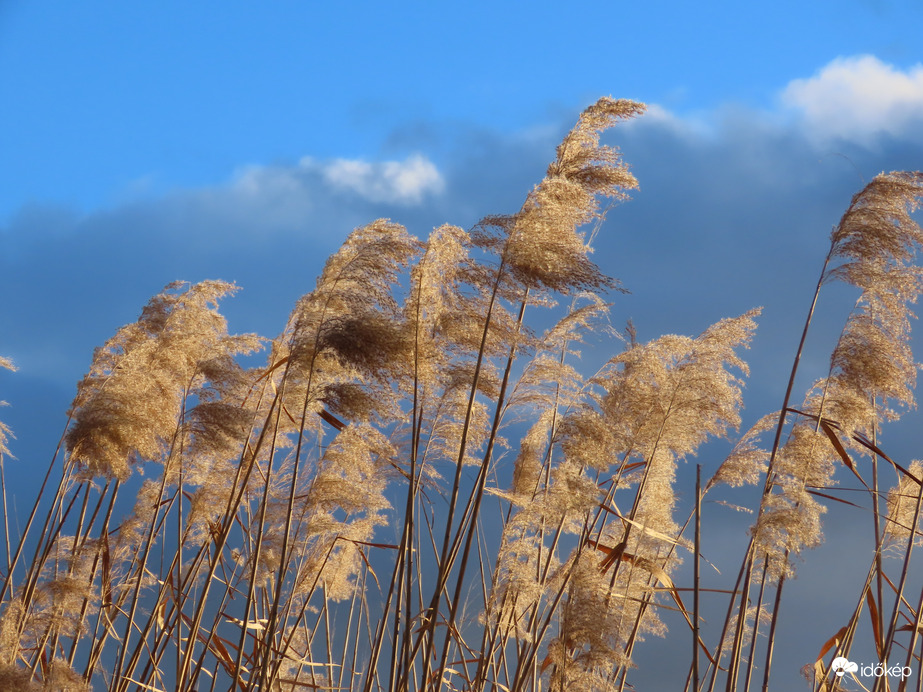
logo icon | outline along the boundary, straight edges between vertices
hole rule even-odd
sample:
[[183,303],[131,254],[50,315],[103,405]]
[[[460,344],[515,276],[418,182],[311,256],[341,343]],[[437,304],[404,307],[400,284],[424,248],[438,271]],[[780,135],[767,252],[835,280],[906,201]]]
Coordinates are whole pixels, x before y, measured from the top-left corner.
[[858,664],[850,661],[844,657],[836,657],[831,664],[831,669],[838,677],[842,677],[846,673],[854,673],[858,671]]

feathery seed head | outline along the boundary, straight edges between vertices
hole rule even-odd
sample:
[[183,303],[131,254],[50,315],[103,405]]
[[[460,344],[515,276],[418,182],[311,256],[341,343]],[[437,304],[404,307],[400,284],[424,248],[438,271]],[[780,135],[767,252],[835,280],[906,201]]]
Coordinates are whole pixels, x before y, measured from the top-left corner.
[[574,128],[559,145],[556,159],[549,167],[545,178],[531,192],[519,213],[508,220],[509,237],[502,254],[519,281],[528,286],[541,287],[564,293],[583,290],[595,291],[615,287],[616,283],[604,274],[588,258],[590,248],[577,228],[599,217],[597,195],[625,199],[628,190],[637,188],[637,181],[629,172],[617,149],[599,146],[600,133],[620,121],[634,117],[645,110],[642,104],[603,98],[583,112]]
[[[920,526],[923,513],[918,513],[917,507],[920,494],[920,485],[912,478],[901,474],[898,484],[889,491],[887,498],[887,518],[885,526],[885,535],[889,538],[896,541],[905,541],[910,539],[912,532],[915,536],[920,530]],[[923,479],[923,462],[915,459],[908,468],[909,473],[917,479]],[[916,525],[914,520],[916,515]]]
[[893,172],[879,174],[862,190],[853,197],[849,207],[832,233],[833,256],[843,259],[845,264],[835,270],[835,274],[863,289],[873,285],[865,271],[866,266],[882,261],[904,268],[910,264],[918,247],[923,243],[923,232],[910,214],[918,208],[923,194],[923,172]]
[[73,461],[96,474],[124,480],[129,476],[131,464],[143,459],[159,459],[167,454],[170,440],[176,430],[185,399],[207,384],[200,366],[225,356],[228,364],[234,354],[252,352],[260,343],[256,337],[228,337],[225,320],[217,311],[217,300],[237,290],[233,284],[207,281],[191,286],[176,281],[148,303],[137,323],[125,326],[101,348],[96,350],[90,371],[80,383],[71,410],[73,423],[66,437],[67,448]]
[[[10,454],[7,444],[8,440],[15,437],[9,427],[0,420],[0,457]],[[0,356],[0,367],[13,371],[17,369],[11,360],[5,357]],[[5,401],[0,400],[0,406],[7,405]]]
[[765,470],[770,456],[768,451],[757,447],[757,443],[761,435],[777,425],[779,415],[778,411],[764,416],[757,421],[737,443],[708,484],[709,488],[714,485],[723,483],[735,487],[744,485],[755,484]]

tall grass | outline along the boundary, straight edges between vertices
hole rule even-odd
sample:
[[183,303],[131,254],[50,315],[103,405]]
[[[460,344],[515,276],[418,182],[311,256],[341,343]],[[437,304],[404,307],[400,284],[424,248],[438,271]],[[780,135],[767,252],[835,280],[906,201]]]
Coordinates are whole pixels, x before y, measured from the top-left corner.
[[[5,477],[1,474],[5,554],[0,570],[0,690],[500,690],[632,690],[633,653],[646,635],[664,633],[663,611],[678,610],[681,629],[670,634],[691,642],[686,690],[768,690],[777,620],[795,557],[821,541],[825,504],[845,501],[831,488],[838,473],[862,485],[874,535],[867,576],[844,626],[825,643],[809,676],[814,689],[830,691],[847,680],[830,668],[835,657],[849,657],[863,612],[869,613],[879,660],[920,667],[916,627],[923,601],[906,587],[923,501],[923,464],[889,457],[878,442],[881,427],[912,405],[916,367],[910,349],[910,310],[923,282],[916,258],[923,234],[910,215],[923,194],[921,173],[881,174],[855,196],[833,233],[780,408],[743,435],[712,477],[696,487],[693,515],[676,516],[677,468],[711,438],[737,434],[746,366],[740,355],[753,337],[758,310],[720,321],[696,337],[669,335],[640,344],[630,326],[604,368],[589,376],[574,367],[582,341],[607,330],[608,299],[620,286],[590,260],[590,241],[603,217],[602,200],[623,201],[638,184],[617,150],[600,144],[601,132],[644,111],[639,103],[602,99],[583,112],[542,179],[514,215],[487,217],[469,231],[446,224],[421,242],[396,223],[382,219],[355,230],[326,263],[314,290],[301,298],[277,339],[230,334],[217,305],[236,288],[220,281],[171,284],[96,352],[70,409],[68,424],[33,508],[16,536]],[[713,619],[725,621],[715,642],[701,634],[700,501],[721,485],[763,484],[749,545]],[[860,295],[831,356],[829,372],[797,404],[793,385],[820,292],[834,280],[856,286]],[[674,581],[683,553],[695,563],[691,585]],[[241,355],[266,350],[266,365],[248,369]],[[0,424],[0,473],[10,431]],[[894,468],[901,480],[889,491],[883,478]]]

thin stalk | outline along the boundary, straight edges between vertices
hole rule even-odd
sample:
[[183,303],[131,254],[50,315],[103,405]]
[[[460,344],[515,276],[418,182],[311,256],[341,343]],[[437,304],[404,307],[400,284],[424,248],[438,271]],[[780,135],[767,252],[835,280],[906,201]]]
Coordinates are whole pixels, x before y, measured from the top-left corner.
[[[882,566],[882,540],[881,517],[879,505],[879,485],[878,454],[872,454],[872,483],[873,523],[875,546],[876,585],[878,603],[882,604],[883,591]],[[877,621],[878,632],[883,632],[882,610],[879,606]],[[877,650],[879,657],[882,652]]]
[[[494,448],[498,434],[511,373],[516,353],[515,341],[510,350],[495,408],[495,412],[486,450],[484,454],[471,498],[462,519],[459,536],[467,521],[468,525],[455,591],[449,612],[449,621],[455,623],[473,538],[475,534],[481,503]],[[446,636],[444,643],[436,679],[441,680],[444,673],[452,637]],[[520,305],[516,328],[521,329],[529,293],[528,289]]]
[[[486,356],[486,345],[495,306],[504,274],[505,262],[502,258],[492,289],[482,332],[460,439],[455,473],[448,508],[448,513],[437,575],[436,584],[423,626],[414,646],[411,659],[426,638],[423,660],[423,677],[424,685],[429,675],[430,660],[435,648],[435,630],[442,593],[448,580],[454,558],[450,553],[455,511],[461,484],[461,478],[471,421],[483,363]],[[399,692],[407,689],[408,679],[405,670],[398,687]]]
[[[914,652],[919,635],[921,623],[921,614],[923,614],[923,590],[921,590],[911,632],[911,638],[907,648],[907,655],[905,661],[905,667],[909,667],[914,657]],[[923,483],[918,488],[917,506],[914,521],[911,525],[905,566],[910,561],[911,551],[917,532],[917,521],[921,506],[923,503]],[[899,688],[899,692],[904,692],[906,688],[906,680],[902,679]],[[918,677],[923,678],[923,671],[921,671]],[[889,651],[890,645],[890,640],[887,644]]]
[[[113,513],[115,501],[119,487],[119,482],[115,481],[114,483],[108,482],[102,494],[103,498],[108,492],[110,484],[112,484],[112,491],[110,497],[108,506],[101,531],[101,535],[105,535],[106,549],[108,552],[108,527]],[[111,597],[108,586],[105,581],[108,575],[103,572],[101,585],[102,601],[97,616],[97,621],[93,631],[93,641],[97,639],[101,619],[104,611],[107,606],[112,603],[107,601]],[[78,649],[78,641],[76,637],[72,643],[70,651],[67,658],[68,665],[73,666]],[[82,622],[89,605],[89,600],[85,599],[81,614],[81,620]],[[90,676],[86,676],[88,680]]]
[[[120,690],[125,688],[120,682],[129,676],[130,670],[123,670],[123,666],[130,636],[135,626],[135,616],[140,600],[140,594],[144,578],[144,573],[150,553],[155,542],[156,529],[158,521],[160,503],[163,499],[167,483],[168,471],[169,464],[175,452],[183,421],[182,415],[175,428],[167,458],[164,463],[162,478],[158,495],[157,505],[143,544],[142,557],[138,564],[138,569],[125,631],[116,664],[114,669]],[[184,405],[182,411],[184,416],[187,392],[184,388],[183,399]],[[194,641],[194,637],[190,637],[190,642]],[[181,674],[178,680],[182,680]]]
[[[235,521],[236,514],[243,501],[249,481],[254,469],[258,466],[258,455],[266,434],[268,426],[264,425],[259,435],[254,449],[250,450],[250,462],[245,464],[247,456],[248,446],[244,446],[232,488],[239,487],[235,495],[233,491],[229,494],[227,507],[224,513],[224,522],[217,536],[213,538],[216,555],[220,554],[226,544]],[[217,565],[212,563],[205,577],[202,592],[198,598],[197,605],[190,629],[197,632],[202,619],[209,589]],[[207,544],[205,544],[196,557],[187,576],[187,583],[204,558],[203,554],[207,553]],[[267,416],[267,421],[271,418],[276,409],[281,404],[277,395],[273,400]],[[242,470],[246,465],[246,471]]]
[[[60,452],[68,425],[73,417],[69,416],[65,424],[65,429],[60,438],[56,449],[52,457],[26,524],[19,540],[18,546],[12,560],[7,560],[9,567],[0,590],[0,602],[4,602],[8,589],[12,597],[13,577],[14,571],[25,548],[27,538],[37,513]],[[49,525],[54,515],[54,508],[61,499],[64,487],[68,478],[68,465],[66,461],[62,473],[62,477],[52,501],[52,507],[47,515],[40,536],[47,536]],[[29,566],[29,575],[36,567],[36,562],[41,551],[41,541]]]
[[[918,492],[913,519],[910,525],[911,530],[905,554],[900,578],[896,592],[896,598],[889,625],[888,633],[884,640],[884,649],[881,663],[886,666],[896,631],[902,597],[909,573],[910,562],[915,542],[914,538],[923,506],[923,483],[918,482]],[[876,679],[872,692],[880,692],[883,681],[887,681],[885,675]],[[914,637],[908,650],[912,652],[915,646],[916,627],[913,627]],[[916,616],[919,620],[919,609]],[[923,594],[920,599],[923,601]]]
[[701,464],[696,465],[695,512],[694,537],[694,555],[693,572],[694,584],[693,607],[693,634],[692,647],[693,651],[692,674],[693,689],[698,691],[699,681],[699,633],[700,611],[700,565],[701,543]]
[[[780,448],[781,439],[794,385],[804,348],[819,298],[820,291],[827,276],[827,270],[835,248],[832,241],[821,270],[810,305],[793,363],[783,401],[767,468],[763,493],[764,497],[771,493],[774,483],[774,466],[776,457]],[[746,565],[743,583],[747,586],[741,591],[741,597],[737,620],[733,650],[736,652],[740,650],[740,640],[743,634],[748,592],[752,570],[753,548],[753,540],[751,537],[744,560]],[[728,670],[726,691],[733,692],[736,685],[739,663],[739,655],[733,655]],[[768,684],[769,669],[767,665],[764,677]],[[771,651],[771,640],[768,647]]]
[[745,680],[745,688],[744,692],[749,692],[752,678],[753,664],[759,631],[761,612],[766,583],[767,575],[768,560],[764,562],[760,582],[760,586],[758,591],[756,607],[748,657],[747,673]]
[[[745,590],[749,592],[749,580],[751,572],[748,567],[752,566],[752,558],[751,554],[754,546],[751,539],[747,554],[741,564],[735,585],[728,603],[728,608],[719,638],[719,642],[713,658],[716,663],[711,667],[712,672],[709,684],[708,692],[714,692],[721,660],[723,656],[725,638],[731,623],[737,596],[741,594],[741,602],[746,603],[745,597],[740,593]],[[746,586],[743,586],[745,575],[747,579]]]
[[0,490],[2,490],[2,506],[4,529],[5,542],[6,570],[7,574],[12,573],[12,565],[11,554],[12,548],[10,540],[9,527],[9,513],[6,488],[4,461],[4,455],[0,453]]

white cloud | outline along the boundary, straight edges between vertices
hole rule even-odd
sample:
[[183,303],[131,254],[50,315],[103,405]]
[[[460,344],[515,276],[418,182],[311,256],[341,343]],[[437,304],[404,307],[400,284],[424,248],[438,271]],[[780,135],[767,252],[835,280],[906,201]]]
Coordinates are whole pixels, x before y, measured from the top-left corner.
[[187,201],[211,210],[215,214],[237,222],[250,218],[257,219],[263,228],[290,229],[300,227],[309,216],[319,214],[337,204],[334,198],[344,195],[372,204],[395,204],[407,207],[421,205],[428,195],[442,192],[446,186],[443,176],[432,162],[421,154],[414,154],[401,161],[371,162],[359,159],[336,159],[324,161],[305,156],[295,164],[251,164],[237,169],[232,180],[227,184],[190,190],[179,196]]
[[434,164],[422,154],[414,154],[402,161],[371,162],[359,159],[336,159],[329,161],[319,161],[311,157],[303,157],[296,166],[276,166],[255,165],[244,167],[237,172],[233,186],[234,191],[250,199],[283,200],[298,196],[310,196],[311,192],[324,187],[338,191],[355,194],[369,202],[413,205],[421,203],[426,195],[443,192],[445,185],[444,179]]
[[[391,161],[371,163],[363,160],[338,159],[322,165],[322,172],[324,180],[333,187],[354,192],[372,202],[386,202],[404,204],[418,204],[428,194],[441,192],[444,188],[444,180],[435,165],[422,155],[415,154],[402,161]],[[311,165],[314,161],[302,159],[302,165]]]
[[866,143],[881,133],[893,134],[908,134],[911,124],[923,121],[923,65],[918,64],[904,71],[869,55],[834,59],[811,78],[792,80],[780,95],[783,103],[799,112],[811,134],[823,138],[841,137]]

